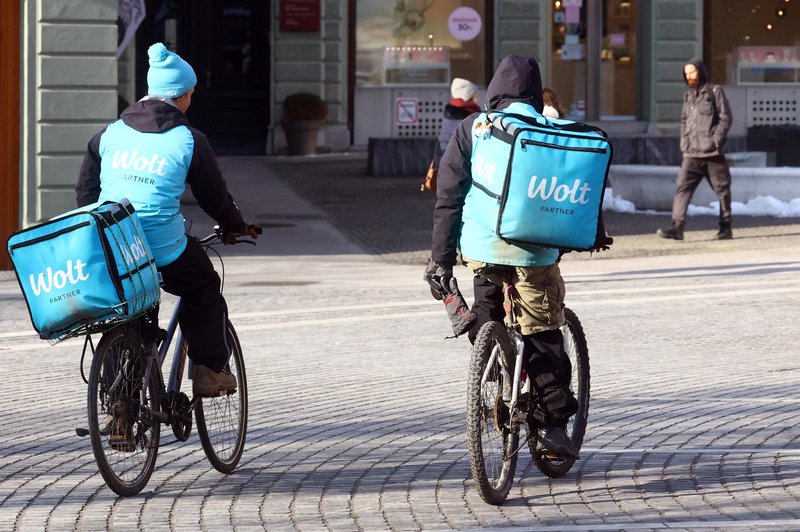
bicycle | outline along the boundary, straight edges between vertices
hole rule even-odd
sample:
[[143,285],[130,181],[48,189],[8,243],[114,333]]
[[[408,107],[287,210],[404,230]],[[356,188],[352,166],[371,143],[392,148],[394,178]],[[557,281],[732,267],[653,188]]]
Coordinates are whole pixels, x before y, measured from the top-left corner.
[[[236,378],[237,388],[232,392],[222,392],[216,397],[188,397],[181,389],[189,345],[178,328],[179,297],[165,331],[159,328],[157,322],[157,306],[149,309],[142,315],[104,332],[95,349],[88,335],[84,347],[85,356],[87,343],[92,349],[92,360],[88,382],[88,411],[89,427],[76,429],[78,436],[89,436],[94,456],[101,474],[107,485],[119,495],[128,496],[138,493],[145,487],[154,470],[159,447],[161,424],[169,425],[177,441],[186,441],[191,433],[193,411],[197,426],[197,432],[207,458],[215,469],[226,474],[232,473],[240,461],[245,443],[248,413],[247,382],[241,346],[232,324],[227,321],[227,333],[231,354],[227,367]],[[213,246],[222,243],[222,230],[217,226],[212,234],[197,240],[208,251],[215,251]],[[164,383],[161,367],[174,340],[174,348],[168,383]],[[256,243],[249,240],[234,239],[232,243]],[[190,360],[188,373],[191,377],[192,365]]]
[[[523,340],[511,304],[511,297],[515,290],[505,269],[497,267],[496,272],[503,277],[504,310],[506,315],[504,322],[487,322],[479,330],[473,346],[468,381],[467,438],[472,475],[480,497],[489,504],[498,505],[505,501],[512,486],[519,451],[523,448],[519,443],[521,426],[525,425],[529,450],[536,467],[549,478],[557,478],[566,474],[574,464],[574,459],[546,453],[537,446],[537,425],[531,415],[531,382],[523,363]],[[566,430],[576,448],[582,445],[588,418],[590,380],[588,349],[583,328],[576,314],[570,308],[564,308],[566,324],[561,328],[564,339],[564,347],[572,365],[571,387],[579,404],[578,412],[569,420]]]

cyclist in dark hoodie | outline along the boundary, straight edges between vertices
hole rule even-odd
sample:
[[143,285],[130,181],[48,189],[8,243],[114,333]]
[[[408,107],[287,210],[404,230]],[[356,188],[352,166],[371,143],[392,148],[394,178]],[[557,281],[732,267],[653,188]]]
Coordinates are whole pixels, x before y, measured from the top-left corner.
[[683,240],[686,217],[688,206],[697,187],[703,179],[707,179],[720,201],[719,220],[719,230],[715,238],[719,240],[732,239],[731,175],[724,153],[724,146],[732,121],[731,110],[723,89],[710,81],[707,71],[702,61],[694,59],[684,66],[683,75],[688,88],[684,95],[681,117],[680,147],[683,157],[681,168],[677,180],[672,212],[672,226],[656,231],[664,239]]
[[123,111],[119,119],[105,127],[89,141],[76,188],[78,207],[101,201],[118,201],[122,198],[129,199],[136,211],[162,277],[164,290],[183,298],[178,322],[189,345],[188,355],[194,363],[193,393],[198,396],[211,396],[236,389],[236,378],[225,369],[230,352],[226,336],[227,305],[220,292],[220,279],[208,257],[196,240],[184,234],[184,218],[180,211],[180,200],[188,183],[199,205],[223,228],[225,240],[233,235],[244,234],[256,239],[260,226],[246,224],[223,179],[214,154],[205,135],[190,126],[185,114],[190,105],[197,77],[190,65],[159,42],[149,47],[148,95]]
[[[563,305],[565,288],[558,264],[561,252],[557,249],[515,245],[502,240],[467,216],[463,216],[466,198],[472,184],[473,124],[479,113],[474,113],[459,124],[441,161],[434,218],[431,259],[425,273],[435,297],[444,297],[443,287],[450,286],[458,249],[466,266],[473,270],[475,301],[472,308],[478,319],[468,331],[472,343],[480,326],[489,321],[504,321],[502,288],[485,275],[487,265],[494,264],[514,266],[515,275],[514,282],[519,296],[513,302],[524,339],[527,370],[531,378],[536,398],[532,414],[540,427],[538,438],[541,450],[578,459],[578,452],[565,431],[566,422],[577,411],[578,403],[570,389],[571,365],[563,345],[563,338],[560,328],[564,323]],[[488,110],[501,110],[515,102],[520,102],[533,106],[540,114],[543,109],[542,84],[538,65],[534,59],[520,56],[507,56],[501,62],[487,88],[486,105]]]

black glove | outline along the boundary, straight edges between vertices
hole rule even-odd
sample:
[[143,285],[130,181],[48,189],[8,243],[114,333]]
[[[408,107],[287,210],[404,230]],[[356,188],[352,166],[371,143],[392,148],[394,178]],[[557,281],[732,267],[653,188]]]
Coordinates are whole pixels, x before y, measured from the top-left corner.
[[249,224],[243,223],[240,227],[235,230],[223,230],[222,237],[223,244],[228,245],[233,244],[239,236],[248,236],[254,240],[262,233],[262,227],[258,224]]
[[598,252],[608,250],[613,243],[613,238],[608,235],[605,229],[604,222],[602,215],[601,214],[599,221],[595,241],[591,251]]
[[451,276],[447,288],[447,293],[444,299],[445,308],[450,319],[455,337],[467,332],[473,326],[477,319],[477,315],[470,310],[458,288],[456,279]]
[[430,286],[431,293],[434,298],[438,300],[442,300],[447,295],[449,290],[450,280],[453,279],[453,271],[451,265],[446,265],[430,260],[424,274],[424,279]]

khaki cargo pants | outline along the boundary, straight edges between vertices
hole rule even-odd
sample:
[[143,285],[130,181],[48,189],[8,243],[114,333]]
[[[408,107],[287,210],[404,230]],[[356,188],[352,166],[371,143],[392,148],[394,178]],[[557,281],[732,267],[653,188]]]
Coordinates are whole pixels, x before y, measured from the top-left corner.
[[[512,294],[512,307],[523,335],[530,335],[544,331],[557,329],[565,323],[564,310],[565,286],[558,263],[552,265],[537,267],[507,267],[515,272],[511,280],[518,294]],[[492,283],[502,286],[502,279],[496,274],[486,273],[487,263],[472,260],[462,256],[464,264],[476,274],[484,275]]]

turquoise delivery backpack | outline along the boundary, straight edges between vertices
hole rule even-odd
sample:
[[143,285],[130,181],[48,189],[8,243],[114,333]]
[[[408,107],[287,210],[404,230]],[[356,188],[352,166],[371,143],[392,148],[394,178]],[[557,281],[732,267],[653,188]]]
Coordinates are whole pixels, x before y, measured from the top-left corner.
[[601,129],[575,121],[546,119],[530,105],[517,102],[500,111],[492,111],[479,115],[473,124],[472,185],[465,201],[473,203],[470,212],[479,215],[478,223],[509,243],[581,251],[592,250],[596,241],[607,177],[612,157],[612,147]]
[[127,198],[118,203],[106,202],[71,211],[42,224],[14,233],[8,240],[8,250],[35,329],[42,339],[56,341],[81,334],[99,332],[138,315],[159,302],[160,296],[158,272],[134,209]]

